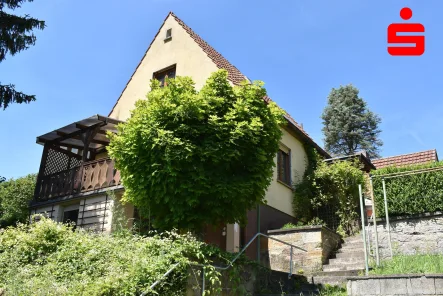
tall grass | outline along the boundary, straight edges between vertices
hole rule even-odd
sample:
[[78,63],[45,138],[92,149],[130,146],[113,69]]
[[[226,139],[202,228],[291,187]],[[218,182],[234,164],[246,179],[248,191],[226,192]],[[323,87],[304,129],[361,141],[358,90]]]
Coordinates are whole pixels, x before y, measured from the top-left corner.
[[370,271],[370,274],[378,275],[401,274],[411,274],[434,273],[443,273],[443,254],[418,254],[416,255],[395,255],[391,260],[382,261],[381,265],[377,267]]

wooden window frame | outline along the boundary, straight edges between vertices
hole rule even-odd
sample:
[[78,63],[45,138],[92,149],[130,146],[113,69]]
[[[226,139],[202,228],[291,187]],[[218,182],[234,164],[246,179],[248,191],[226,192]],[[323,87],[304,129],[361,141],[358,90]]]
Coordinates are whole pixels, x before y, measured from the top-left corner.
[[162,82],[161,77],[159,80],[159,76],[166,74],[164,77],[167,77],[168,72],[169,72],[172,70],[174,70],[174,79],[176,76],[176,64],[175,64],[173,65],[172,65],[160,70],[153,73],[153,79],[156,79],[160,81],[161,83],[161,87],[164,87],[164,79]]
[[[291,151],[289,148],[285,147],[281,147],[278,152],[277,155],[277,181],[291,188],[292,190],[291,162]],[[284,167],[282,163],[283,160],[285,162]],[[287,156],[284,159],[283,156]],[[284,172],[281,171],[284,170]]]

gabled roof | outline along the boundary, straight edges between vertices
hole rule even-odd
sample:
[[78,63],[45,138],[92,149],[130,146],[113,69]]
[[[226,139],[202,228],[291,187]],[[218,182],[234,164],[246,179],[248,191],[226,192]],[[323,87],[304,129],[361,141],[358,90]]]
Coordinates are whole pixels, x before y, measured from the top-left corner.
[[371,161],[375,166],[378,169],[389,166],[397,166],[397,167],[410,165],[421,164],[432,162],[438,162],[438,157],[436,149],[432,149],[434,150],[430,150],[412,153],[388,157],[372,160]]
[[[175,19],[196,43],[214,63],[218,68],[227,70],[228,74],[228,79],[235,85],[240,85],[244,80],[251,81],[233,65],[217,51],[205,41],[171,11],[166,17],[145,53],[125,87],[116,103],[109,114],[110,116],[125,90],[132,77],[137,71],[143,60],[167,19],[171,16]],[[285,118],[288,122],[288,128],[297,134],[301,140],[305,141],[315,147],[321,155],[326,158],[330,158],[330,155],[314,141],[300,125],[286,112]],[[267,96],[263,100],[268,103],[273,100]]]

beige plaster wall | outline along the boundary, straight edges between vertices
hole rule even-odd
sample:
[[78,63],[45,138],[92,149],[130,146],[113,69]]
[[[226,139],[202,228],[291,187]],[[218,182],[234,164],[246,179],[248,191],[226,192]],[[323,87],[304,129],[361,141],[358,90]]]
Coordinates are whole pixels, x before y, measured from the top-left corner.
[[[110,116],[121,120],[125,120],[130,117],[130,112],[134,107],[137,100],[146,98],[146,94],[150,91],[150,82],[154,73],[176,63],[176,76],[191,76],[196,84],[196,88],[200,89],[210,74],[218,69],[214,63],[210,59],[173,17],[169,16],[143,59],[136,72],[131,79]],[[167,29],[172,29],[172,39],[168,42],[164,42]]]
[[[308,159],[303,144],[296,138],[284,129],[282,129],[283,133],[281,143],[285,146],[290,149],[291,159],[291,175],[293,183],[297,183],[301,181],[306,168]],[[266,198],[268,205],[292,216],[293,216],[292,202],[293,198],[293,190],[284,184],[280,183],[277,179],[277,168],[275,168],[273,174],[273,179],[266,193]],[[276,155],[273,162],[277,163],[277,157]]]

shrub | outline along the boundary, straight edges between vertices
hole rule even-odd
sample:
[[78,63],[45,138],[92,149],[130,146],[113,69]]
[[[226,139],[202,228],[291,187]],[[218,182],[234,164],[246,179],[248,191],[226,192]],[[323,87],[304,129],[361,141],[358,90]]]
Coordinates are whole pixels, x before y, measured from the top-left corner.
[[32,174],[16,179],[11,179],[0,183],[0,227],[5,227],[10,225],[14,225],[18,222],[25,222],[29,216],[29,202],[32,200],[34,192],[36,180],[36,174]]
[[[398,177],[396,178],[385,179],[389,213],[390,215],[417,214],[427,212],[443,211],[443,170],[437,171]],[[414,170],[432,168],[438,168],[443,166],[443,162],[437,162],[421,165],[417,165],[402,167],[387,167],[374,171],[373,185],[374,191],[374,196],[376,204],[376,213],[378,217],[384,217],[385,214],[382,182],[382,178],[377,176],[388,174],[412,171]]]
[[234,87],[230,85],[225,69],[213,73],[199,93],[195,88],[192,79],[188,77],[179,77],[168,80],[167,86],[161,88],[158,81],[153,80],[146,100],[139,100],[128,121],[118,127],[119,131],[117,135],[109,135],[111,140],[109,148],[110,156],[116,160],[116,165],[121,172],[123,183],[125,187],[124,199],[134,204],[144,216],[155,212],[153,222],[155,227],[161,229],[170,229],[174,228],[196,230],[207,224],[214,225],[221,223],[245,222],[247,210],[255,208],[257,204],[263,202],[266,190],[272,178],[274,160],[282,133],[279,126],[283,123],[283,111],[273,103],[266,104],[262,98],[267,94],[262,82],[257,82]]
[[[364,188],[365,182],[364,175],[357,162],[351,161],[338,161],[328,164],[320,159],[317,154],[313,153],[310,157],[310,162],[314,164],[306,172],[301,183],[297,185],[294,194],[294,211],[299,214],[304,221],[312,220],[314,212],[322,207],[332,207],[337,209],[336,214],[340,220],[338,230],[342,236],[351,235],[355,232],[355,222],[358,218],[357,212],[359,201],[358,185],[361,184]],[[298,209],[299,205],[302,209]],[[314,223],[321,223],[317,221]]]
[[[139,295],[158,279],[175,263],[180,263],[179,267],[165,280],[154,289],[161,295],[182,295],[187,280],[189,263],[197,261],[206,264],[211,262],[206,251],[206,245],[188,234],[180,235],[172,232],[146,237],[120,234],[116,236],[89,233],[83,230],[73,231],[70,226],[56,223],[49,219],[44,218],[39,222],[28,225],[21,224],[15,228],[9,227],[0,232],[0,290],[4,289],[8,295]],[[207,283],[214,293],[218,291],[219,275],[213,268],[206,268]]]

